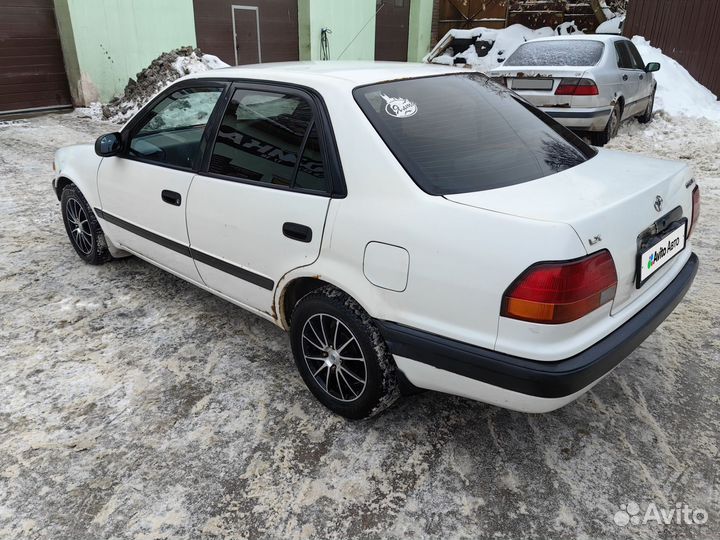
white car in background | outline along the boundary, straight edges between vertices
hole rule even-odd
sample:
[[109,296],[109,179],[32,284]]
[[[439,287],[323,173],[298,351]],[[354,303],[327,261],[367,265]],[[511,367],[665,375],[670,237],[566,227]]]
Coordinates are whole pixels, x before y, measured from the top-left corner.
[[54,185],[70,241],[82,260],[96,265],[132,253],[289,331],[295,363],[310,391],[331,410],[350,419],[370,416],[393,402],[403,388],[417,387],[450,393],[521,411],[546,412],[568,404],[603,378],[667,317],[689,289],[699,265],[689,239],[699,215],[699,191],[686,164],[595,149],[514,94],[480,74],[456,68],[416,64],[327,62],[259,65],[194,74],[174,83],[143,108],[120,132],[101,136],[95,145],[72,146],[56,152]]
[[635,116],[642,124],[651,121],[657,84],[652,73],[660,70],[660,64],[653,62],[646,65],[632,41],[624,37],[611,35],[583,35],[533,39],[523,44],[500,66],[487,74],[496,81],[507,86],[565,126],[589,135],[593,144],[601,147],[616,135],[621,121]]

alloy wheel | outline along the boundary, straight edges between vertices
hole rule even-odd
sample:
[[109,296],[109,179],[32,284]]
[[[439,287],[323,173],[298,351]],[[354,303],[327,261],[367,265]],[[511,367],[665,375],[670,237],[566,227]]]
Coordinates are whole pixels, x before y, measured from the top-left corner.
[[87,215],[82,205],[75,199],[70,198],[67,202],[66,207],[67,218],[69,225],[71,237],[79,250],[85,255],[91,254],[93,244],[92,235]]
[[328,394],[341,402],[353,402],[363,394],[367,384],[367,368],[364,355],[357,339],[346,325],[337,318],[324,312],[311,316],[305,323],[302,330],[302,353],[307,366],[315,381]]

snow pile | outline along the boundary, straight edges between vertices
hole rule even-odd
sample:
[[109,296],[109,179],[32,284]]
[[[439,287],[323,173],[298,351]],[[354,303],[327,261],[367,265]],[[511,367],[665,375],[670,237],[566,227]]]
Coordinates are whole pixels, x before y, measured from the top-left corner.
[[701,84],[678,62],[663,54],[659,48],[654,47],[644,37],[636,36],[631,38],[646,63],[658,61],[661,65],[661,69],[653,74],[657,82],[657,89],[655,110],[663,110],[672,115],[683,115],[720,121],[720,106],[715,95]]
[[130,78],[122,96],[116,97],[107,104],[103,106],[93,103],[90,108],[79,110],[81,115],[100,118],[97,111],[101,108],[102,118],[118,123],[123,123],[131,117],[146,103],[154,96],[180,77],[193,73],[228,67],[225,63],[215,56],[203,53],[198,49],[187,46],[162,54],[151,62],[149,66],[136,75],[136,81]]
[[625,16],[616,16],[607,20],[599,25],[596,29],[595,34],[615,34],[619,35],[622,34],[622,27],[625,21]]
[[482,72],[487,72],[497,67],[523,43],[532,39],[557,35],[568,35],[581,32],[573,22],[566,22],[554,29],[547,27],[533,30],[520,24],[515,24],[500,30],[481,27],[468,30],[451,29],[428,55],[424,61],[428,62],[447,65],[467,64]]
[[599,0],[600,7],[601,7],[607,19],[610,19],[618,15],[626,15],[628,6],[630,0]]
[[89,107],[81,107],[75,108],[74,113],[78,116],[82,118],[89,118],[95,120],[104,120],[103,111],[103,107],[102,103],[98,102],[92,102]]

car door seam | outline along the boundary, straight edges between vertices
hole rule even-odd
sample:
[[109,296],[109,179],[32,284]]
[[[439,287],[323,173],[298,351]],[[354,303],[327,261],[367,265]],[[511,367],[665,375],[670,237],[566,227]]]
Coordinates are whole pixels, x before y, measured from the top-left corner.
[[191,189],[197,175],[198,174],[194,174],[191,179],[185,197],[184,217],[186,233],[188,240],[188,246],[190,251],[193,264],[199,276],[201,281],[204,285],[209,287],[205,281],[203,276],[198,267],[196,258],[193,254],[192,241],[189,230],[188,217],[188,210],[190,199],[189,197]]

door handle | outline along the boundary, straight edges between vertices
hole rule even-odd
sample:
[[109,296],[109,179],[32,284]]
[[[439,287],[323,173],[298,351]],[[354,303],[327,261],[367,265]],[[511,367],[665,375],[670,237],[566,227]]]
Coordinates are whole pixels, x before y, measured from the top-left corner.
[[290,222],[283,223],[282,229],[284,236],[297,241],[308,243],[312,241],[312,229],[304,225]]
[[181,206],[181,195],[176,192],[168,190],[162,190],[161,195],[163,201],[169,204],[176,206]]
[[644,79],[644,75],[640,74],[642,75],[639,75],[639,79],[642,80]]
[[622,77],[624,81],[627,81],[628,79],[628,75],[623,75],[623,77]]

